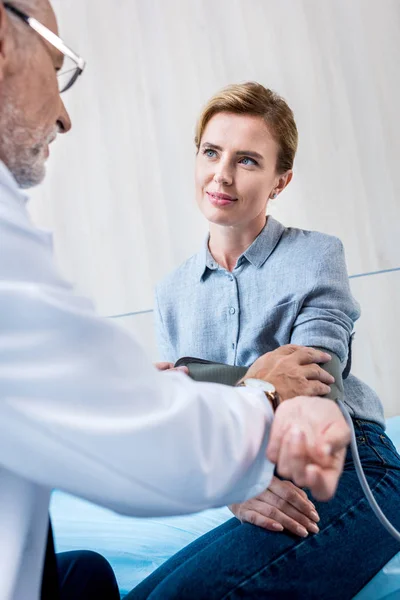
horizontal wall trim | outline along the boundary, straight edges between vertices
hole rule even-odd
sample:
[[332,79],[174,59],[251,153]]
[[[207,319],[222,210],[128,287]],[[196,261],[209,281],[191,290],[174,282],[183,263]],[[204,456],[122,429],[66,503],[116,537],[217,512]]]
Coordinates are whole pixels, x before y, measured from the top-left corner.
[[[393,268],[375,271],[357,274],[349,276],[349,279],[353,279],[357,278],[374,276],[393,272],[400,271],[400,267]],[[107,318],[115,319],[131,317],[152,313],[154,309],[149,309],[145,310],[121,314],[113,315],[106,317]]]
[[393,268],[376,271],[364,273],[357,274],[349,276],[349,279],[372,276],[377,275],[399,271],[400,271],[400,267],[395,267],[397,268]]
[[144,310],[135,312],[123,313],[125,314],[112,315],[105,318],[115,319],[128,317],[135,316],[152,313],[153,311],[153,309],[146,309],[148,310]]

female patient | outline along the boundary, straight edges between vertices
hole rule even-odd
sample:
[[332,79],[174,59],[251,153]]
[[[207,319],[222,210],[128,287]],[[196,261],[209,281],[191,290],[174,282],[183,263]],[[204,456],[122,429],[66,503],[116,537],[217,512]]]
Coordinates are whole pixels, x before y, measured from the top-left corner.
[[[187,261],[158,286],[156,297],[157,324],[162,358],[172,363],[180,357],[191,356],[234,365],[249,365],[262,354],[288,343],[321,347],[337,356],[344,371],[348,358],[349,341],[359,309],[350,292],[342,244],[338,239],[324,234],[285,227],[270,216],[266,218],[266,208],[270,198],[276,198],[290,182],[297,145],[297,130],[292,111],[283,99],[259,84],[248,83],[227,87],[210,100],[199,119],[196,137],[196,196],[199,207],[209,223],[209,235],[202,250]],[[350,600],[400,549],[375,518],[358,483],[350,453],[336,496],[327,504],[311,505],[304,492],[291,484],[274,478],[269,489],[257,498],[230,508],[236,517],[198,539],[163,565],[133,591],[131,598],[170,599],[297,598]],[[370,388],[350,374],[344,381],[344,399],[353,417],[361,457],[371,488],[390,520],[400,527],[400,458],[384,432],[383,412],[378,398]]]

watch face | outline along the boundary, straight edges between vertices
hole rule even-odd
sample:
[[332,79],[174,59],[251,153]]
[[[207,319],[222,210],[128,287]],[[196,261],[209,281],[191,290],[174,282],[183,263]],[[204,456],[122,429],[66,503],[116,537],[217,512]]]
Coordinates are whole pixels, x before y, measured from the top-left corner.
[[275,393],[275,387],[270,383],[260,379],[250,378],[244,380],[244,382],[246,386],[260,389],[265,392]]

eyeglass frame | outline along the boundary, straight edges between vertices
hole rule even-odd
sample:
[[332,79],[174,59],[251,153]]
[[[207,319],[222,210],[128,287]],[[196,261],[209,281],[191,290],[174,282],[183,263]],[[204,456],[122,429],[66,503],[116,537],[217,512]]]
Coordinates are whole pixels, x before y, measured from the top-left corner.
[[59,92],[63,93],[71,88],[85,69],[86,61],[65,44],[62,39],[33,17],[31,17],[8,2],[4,2],[3,4],[5,8],[25,22],[30,27],[40,36],[58,50],[66,57],[70,58],[76,64],[76,72],[66,87]]

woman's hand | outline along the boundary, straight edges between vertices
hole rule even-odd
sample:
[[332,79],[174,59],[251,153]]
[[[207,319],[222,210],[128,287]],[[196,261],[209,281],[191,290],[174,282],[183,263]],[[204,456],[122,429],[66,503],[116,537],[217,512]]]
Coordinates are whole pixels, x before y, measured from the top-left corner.
[[257,497],[240,504],[234,504],[229,507],[232,512],[242,523],[246,522],[266,529],[270,531],[281,532],[285,529],[290,532],[301,537],[307,537],[309,533],[318,533],[319,529],[316,523],[320,520],[315,507],[308,498],[305,492],[290,482],[273,477],[269,487]]

